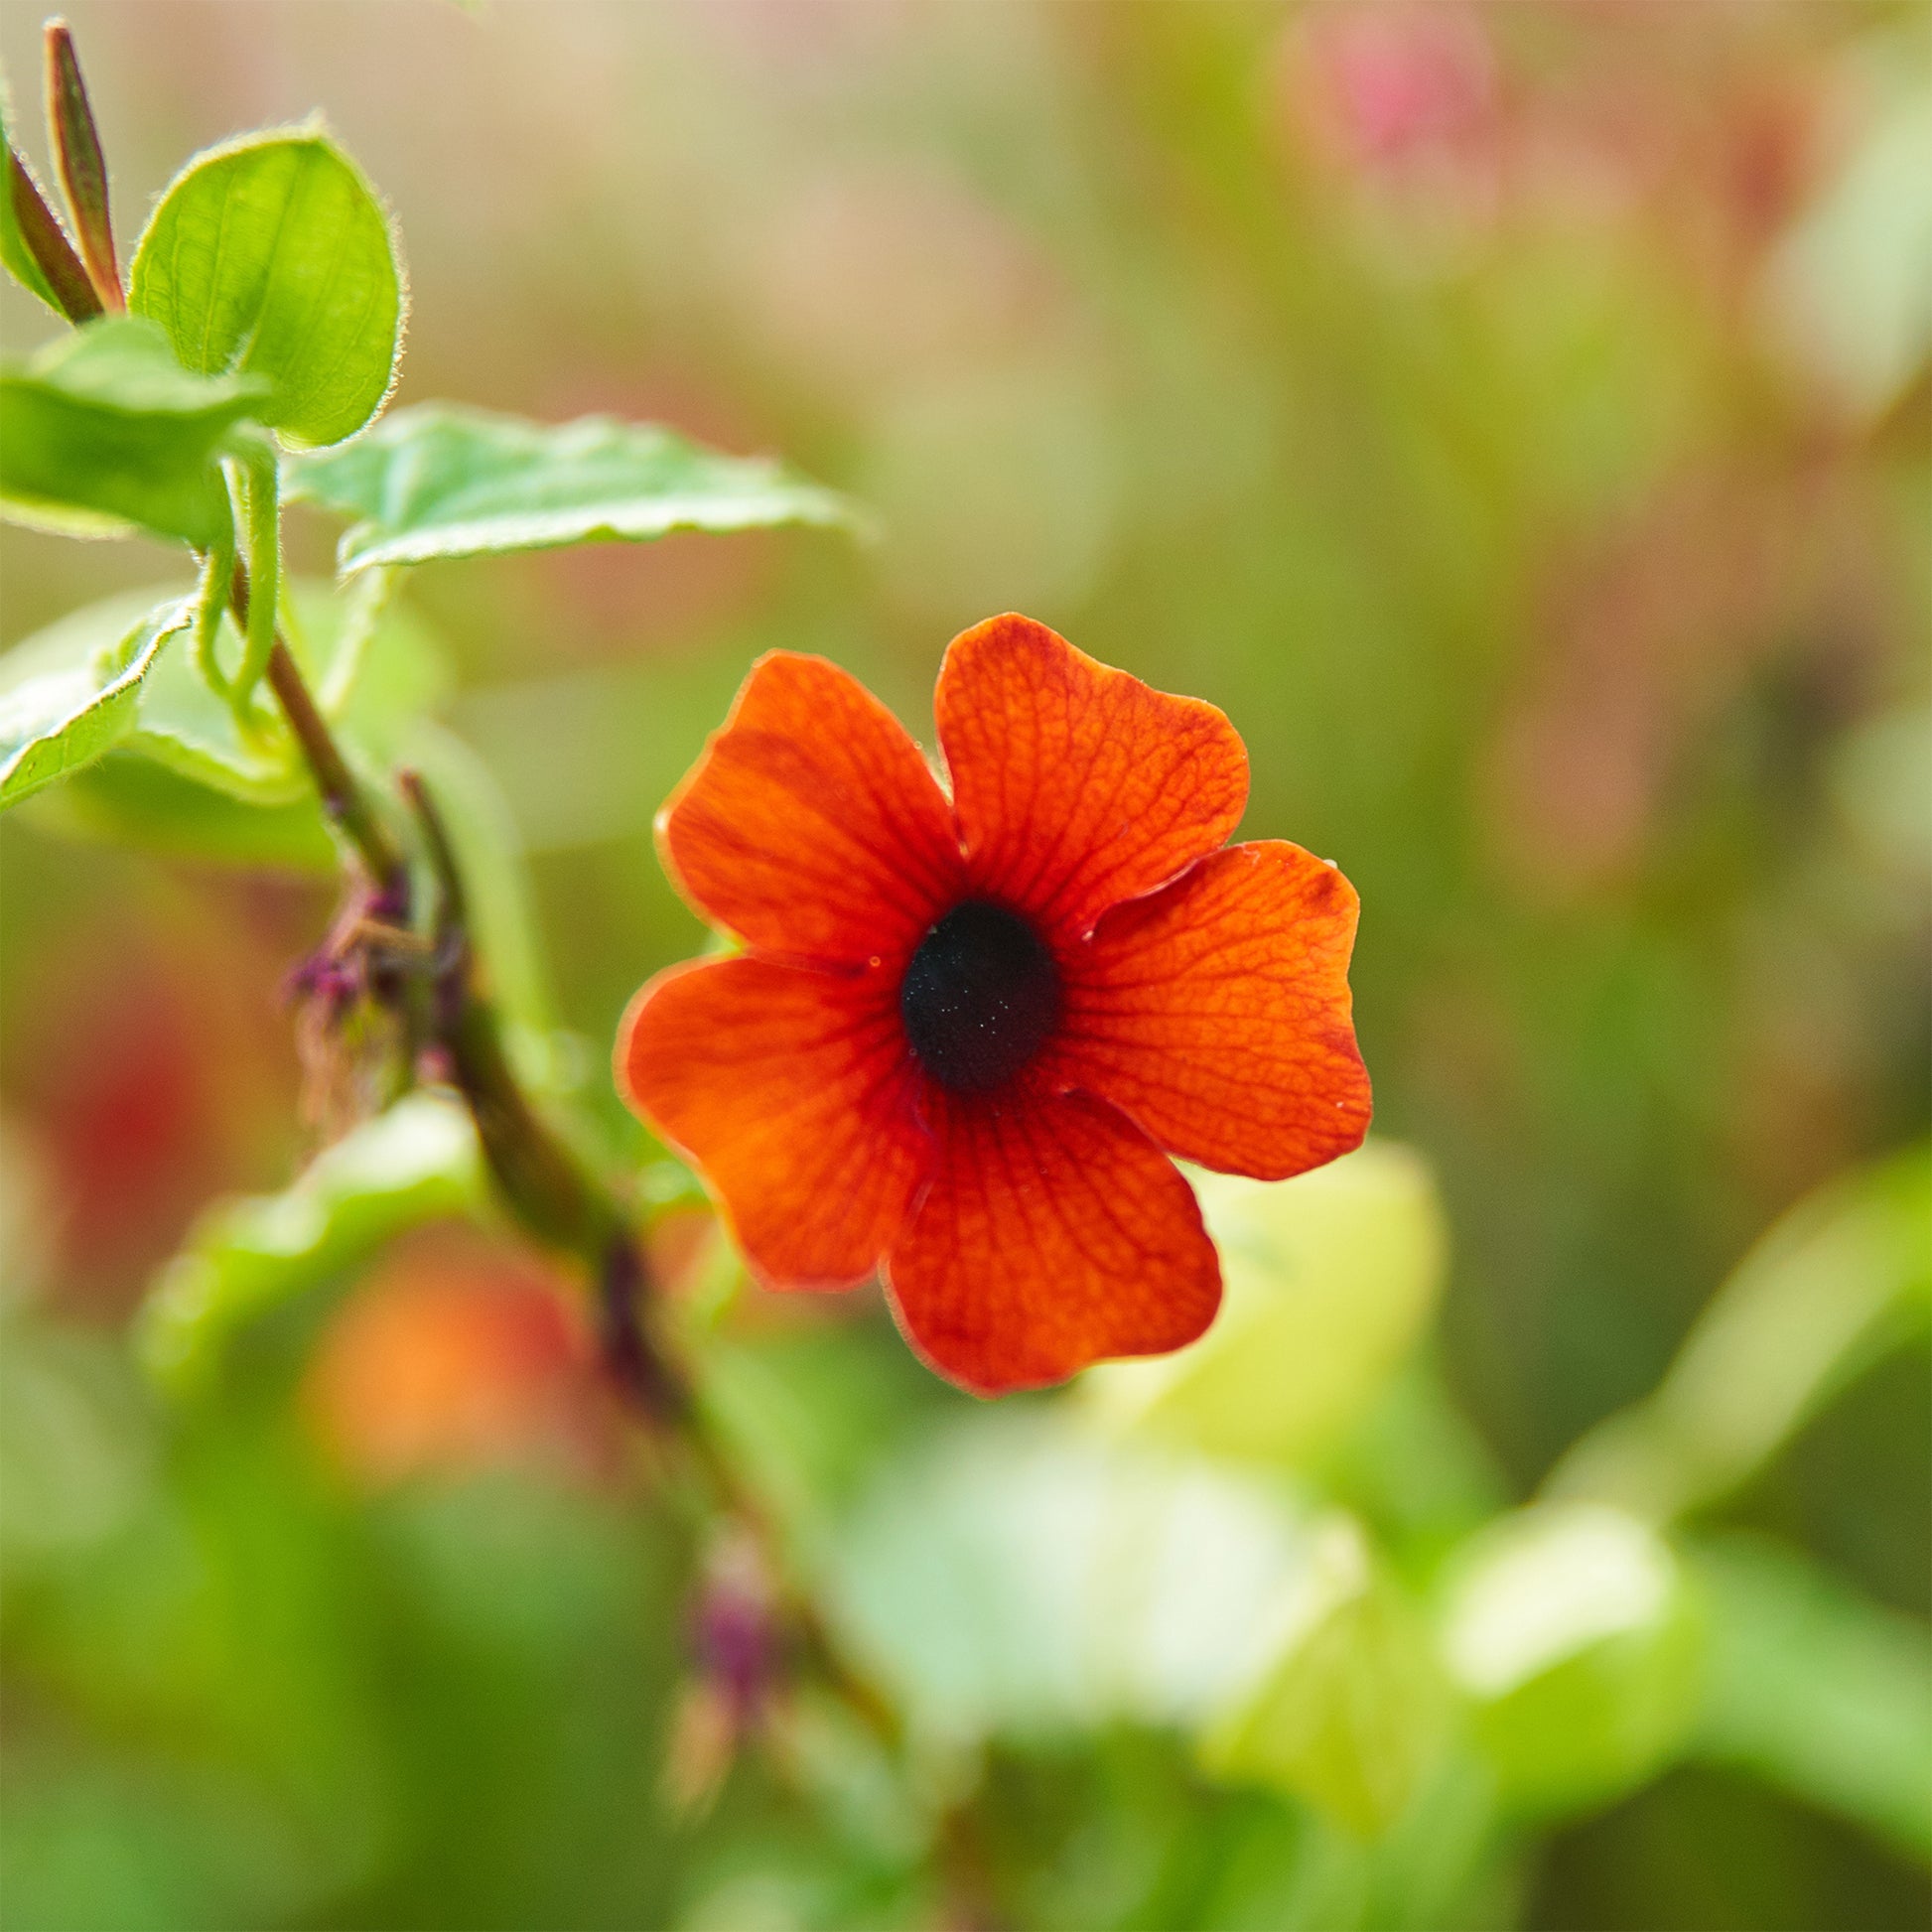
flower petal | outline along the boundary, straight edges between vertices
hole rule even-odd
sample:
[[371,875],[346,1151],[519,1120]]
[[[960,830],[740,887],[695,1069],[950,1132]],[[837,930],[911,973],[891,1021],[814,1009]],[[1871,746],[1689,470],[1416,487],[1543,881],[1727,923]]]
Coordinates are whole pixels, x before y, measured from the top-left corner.
[[1287,841],[1240,844],[1207,858],[1163,892],[1111,911],[1068,965],[1062,1024],[1048,1077],[1102,1096],[1127,1113],[1163,1148],[1211,1168],[1273,1180],[1307,1171],[1358,1146],[1372,1112],[1369,1082],[1355,1041],[1346,974],[1357,921],[1357,895],[1338,870]]
[[993,1104],[928,1089],[938,1150],[933,1181],[887,1262],[888,1285],[901,1328],[916,1351],[939,1373],[982,1396],[1054,1382],[1101,1358],[1166,1352],[1197,1337],[1211,1320],[1220,1301],[1219,1266],[1191,1191],[1176,1170],[1134,1125],[1115,1110],[1084,1095],[1022,1094]]
[[1022,616],[992,618],[952,640],[934,695],[938,734],[952,781],[954,810],[976,889],[1032,914],[1058,940],[1082,937],[1107,906],[1157,889],[1228,839],[1246,804],[1249,765],[1240,738],[1221,711],[1204,702],[1164,694],[1077,651],[1048,628]]
[[665,867],[694,903],[760,953],[803,962],[858,964],[907,956],[957,886],[962,862],[944,797],[916,745],[891,712],[847,672],[823,658],[775,651],[756,663],[721,730],[657,819]]
[[931,1164],[932,1144],[913,1110],[917,1075],[906,1054],[890,974],[843,976],[741,957],[674,967],[650,981],[631,1003],[619,1032],[616,1078],[626,1102],[703,1171],[717,1192],[749,1263],[773,1288],[848,1287],[869,1276],[903,1224],[910,1201]]

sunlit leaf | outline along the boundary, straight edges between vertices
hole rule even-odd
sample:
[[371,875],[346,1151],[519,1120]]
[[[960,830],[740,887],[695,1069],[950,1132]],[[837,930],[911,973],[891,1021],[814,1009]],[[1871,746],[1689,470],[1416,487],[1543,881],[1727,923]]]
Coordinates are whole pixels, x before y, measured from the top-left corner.
[[156,606],[150,597],[133,600],[142,614],[131,619],[125,606],[115,613],[111,628],[98,621],[98,612],[78,614],[0,659],[0,810],[9,807],[92,762],[128,736],[134,727],[143,682],[153,674],[168,642],[191,622],[192,607],[175,600]]
[[1217,1776],[1268,1783],[1308,1801],[1353,1833],[1366,1837],[1382,1833],[1402,1814],[1440,1760],[1449,1736],[1449,1691],[1422,1617],[1378,1572],[1361,1528],[1344,1516],[1325,1519],[1311,1533],[1308,1561],[1277,1606],[1270,1658],[1261,1675],[1222,1713],[1204,1739],[1203,1760]]
[[1443,1646],[1450,1677],[1471,1707],[1473,1736],[1493,1768],[1505,1801],[1531,1811],[1569,1811],[1600,1803],[1652,1774],[1680,1747],[1695,1718],[1703,1663],[1703,1617],[1676,1556],[1648,1525],[1624,1513],[1590,1504],[1545,1504],[1519,1512],[1479,1534],[1449,1569],[1443,1605]]
[[[179,777],[254,807],[304,806],[313,797],[313,779],[279,714],[264,706],[247,732],[196,671],[185,642],[157,661],[115,743],[122,754],[151,759]],[[344,599],[327,586],[299,579],[288,585],[290,643],[314,689],[331,693],[330,719],[351,746],[385,761],[419,714],[439,701],[450,683],[447,663],[431,634],[403,606],[390,605],[377,618],[374,634],[360,650],[358,674],[345,681],[333,676],[348,640],[349,612]],[[46,637],[85,630],[113,636],[162,599],[183,597],[181,589],[131,592],[89,607],[17,650],[44,651]],[[215,653],[231,670],[243,647],[231,618],[224,615],[216,630]],[[305,833],[295,834],[304,849],[312,843]]]
[[425,1091],[410,1096],[325,1150],[283,1193],[232,1200],[210,1209],[158,1280],[140,1313],[139,1349],[150,1371],[178,1393],[207,1385],[235,1334],[263,1316],[330,1282],[406,1227],[474,1209],[484,1196],[483,1172],[475,1130],[466,1111],[451,1098]]
[[1205,1173],[1194,1177],[1206,1224],[1222,1255],[1224,1307],[1207,1334],[1189,1347],[1154,1361],[1115,1364],[1088,1374],[1082,1387],[1116,1419],[1218,1454],[1298,1460],[1330,1443],[1374,1398],[1425,1328],[1440,1293],[1447,1257],[1447,1232],[1431,1174],[1419,1155],[1393,1144],[1372,1142],[1356,1153],[1287,1182],[1267,1183]]
[[314,127],[252,134],[194,158],[169,187],[138,243],[131,268],[130,309],[161,324],[185,367],[209,375],[240,370],[265,379],[271,390],[260,417],[299,445],[322,446],[339,442],[368,423],[389,391],[400,352],[404,308],[402,272],[395,237],[383,207],[357,169],[324,133]]
[[233,426],[259,409],[266,387],[249,377],[192,375],[182,367],[153,325],[123,317],[98,320],[53,343],[25,363],[0,371],[0,507],[10,519],[76,535],[118,535],[136,527],[205,547],[226,526],[230,514],[225,490],[213,458]]
[[1662,1519],[1712,1502],[1737,1488],[1849,1380],[1900,1342],[1923,1330],[1932,1309],[1932,1150],[1920,1145],[1870,1169],[1835,1181],[1799,1203],[1757,1243],[1701,1315],[1664,1380],[1649,1399],[1599,1426],[1574,1448],[1550,1477],[1551,1495],[1597,1497]]
[[1932,95],[1923,59],[1885,35],[1869,48],[1874,87],[1888,96],[1772,258],[1766,289],[1774,313],[1830,387],[1860,413],[1876,414],[1900,395],[1932,356]]
[[1696,1550],[1694,1567],[1711,1600],[1711,1674],[1695,1747],[1701,1755],[1748,1769],[1791,1792],[1863,1825],[1918,1861],[1932,1863],[1932,1628],[1869,1601],[1795,1554],[1763,1541],[1736,1537]]
[[844,499],[768,459],[729,457],[708,451],[665,428],[593,416],[554,427],[443,403],[398,411],[348,449],[291,460],[285,466],[285,494],[355,519],[342,540],[338,562],[345,573],[369,567],[545,548],[606,539],[647,540],[681,529],[728,531],[794,523],[852,526],[857,513]]
[[841,1535],[828,1581],[844,1626],[919,1723],[942,1734],[1051,1736],[1115,1716],[1186,1725],[1202,1720],[1265,1664],[1277,1609],[1308,1559],[1308,1536],[1296,1513],[1265,1486],[1204,1464],[1091,1437],[1060,1416],[986,1414],[942,1433],[920,1451],[897,1457]]

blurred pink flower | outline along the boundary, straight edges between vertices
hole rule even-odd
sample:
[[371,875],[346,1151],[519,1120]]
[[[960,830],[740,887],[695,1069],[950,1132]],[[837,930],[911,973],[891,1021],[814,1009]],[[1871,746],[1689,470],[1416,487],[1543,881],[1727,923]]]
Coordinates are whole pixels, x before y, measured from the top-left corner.
[[1499,118],[1496,65],[1486,28],[1478,15],[1457,5],[1323,7],[1305,17],[1293,34],[1291,61],[1306,127],[1328,154],[1368,172],[1398,170],[1469,154],[1493,140]]

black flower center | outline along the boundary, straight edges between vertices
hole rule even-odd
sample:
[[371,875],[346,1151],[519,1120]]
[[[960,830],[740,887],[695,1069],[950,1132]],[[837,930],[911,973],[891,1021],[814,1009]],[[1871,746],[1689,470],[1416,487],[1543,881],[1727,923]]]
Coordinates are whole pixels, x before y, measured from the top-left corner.
[[900,991],[900,1010],[908,1040],[927,1073],[947,1088],[978,1093],[999,1086],[1029,1062],[1051,1034],[1060,1014],[1060,980],[1052,954],[1028,922],[1003,906],[968,900],[951,909],[929,929],[909,963]]

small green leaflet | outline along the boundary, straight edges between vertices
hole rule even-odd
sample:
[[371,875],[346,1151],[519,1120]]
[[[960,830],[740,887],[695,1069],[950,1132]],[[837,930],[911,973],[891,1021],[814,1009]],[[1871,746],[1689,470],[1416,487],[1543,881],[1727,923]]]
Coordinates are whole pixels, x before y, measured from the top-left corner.
[[196,157],[170,186],[137,245],[131,269],[130,309],[161,324],[185,366],[206,374],[245,371],[268,380],[273,392],[260,418],[299,446],[326,446],[354,434],[377,412],[391,387],[401,347],[405,290],[396,238],[381,203],[354,165],[318,127],[250,135]]
[[849,501],[768,459],[728,457],[705,449],[662,427],[592,416],[555,427],[455,405],[431,404],[397,412],[348,448],[284,464],[284,493],[354,518],[338,551],[344,574],[376,565],[406,564],[614,539],[644,540],[682,529],[730,531],[796,523],[857,528],[864,520]]
[[15,200],[13,149],[11,139],[12,115],[4,79],[0,76],[0,143],[7,148],[6,179],[0,182],[0,263],[23,286],[59,315],[63,306],[26,241]]
[[[18,679],[0,690],[0,810],[11,806],[101,757],[132,729],[141,686],[171,636],[186,628],[193,617],[192,601],[169,602],[136,621],[119,639],[88,649],[89,631],[61,626],[70,634],[48,633],[41,649],[12,666]],[[79,663],[59,661],[76,647],[86,652]]]
[[61,338],[23,364],[0,369],[0,508],[12,520],[79,535],[123,534],[131,525],[207,548],[229,518],[227,495],[213,462],[233,426],[257,412],[266,386],[249,377],[193,375],[180,366],[162,335],[150,323],[108,317]]

